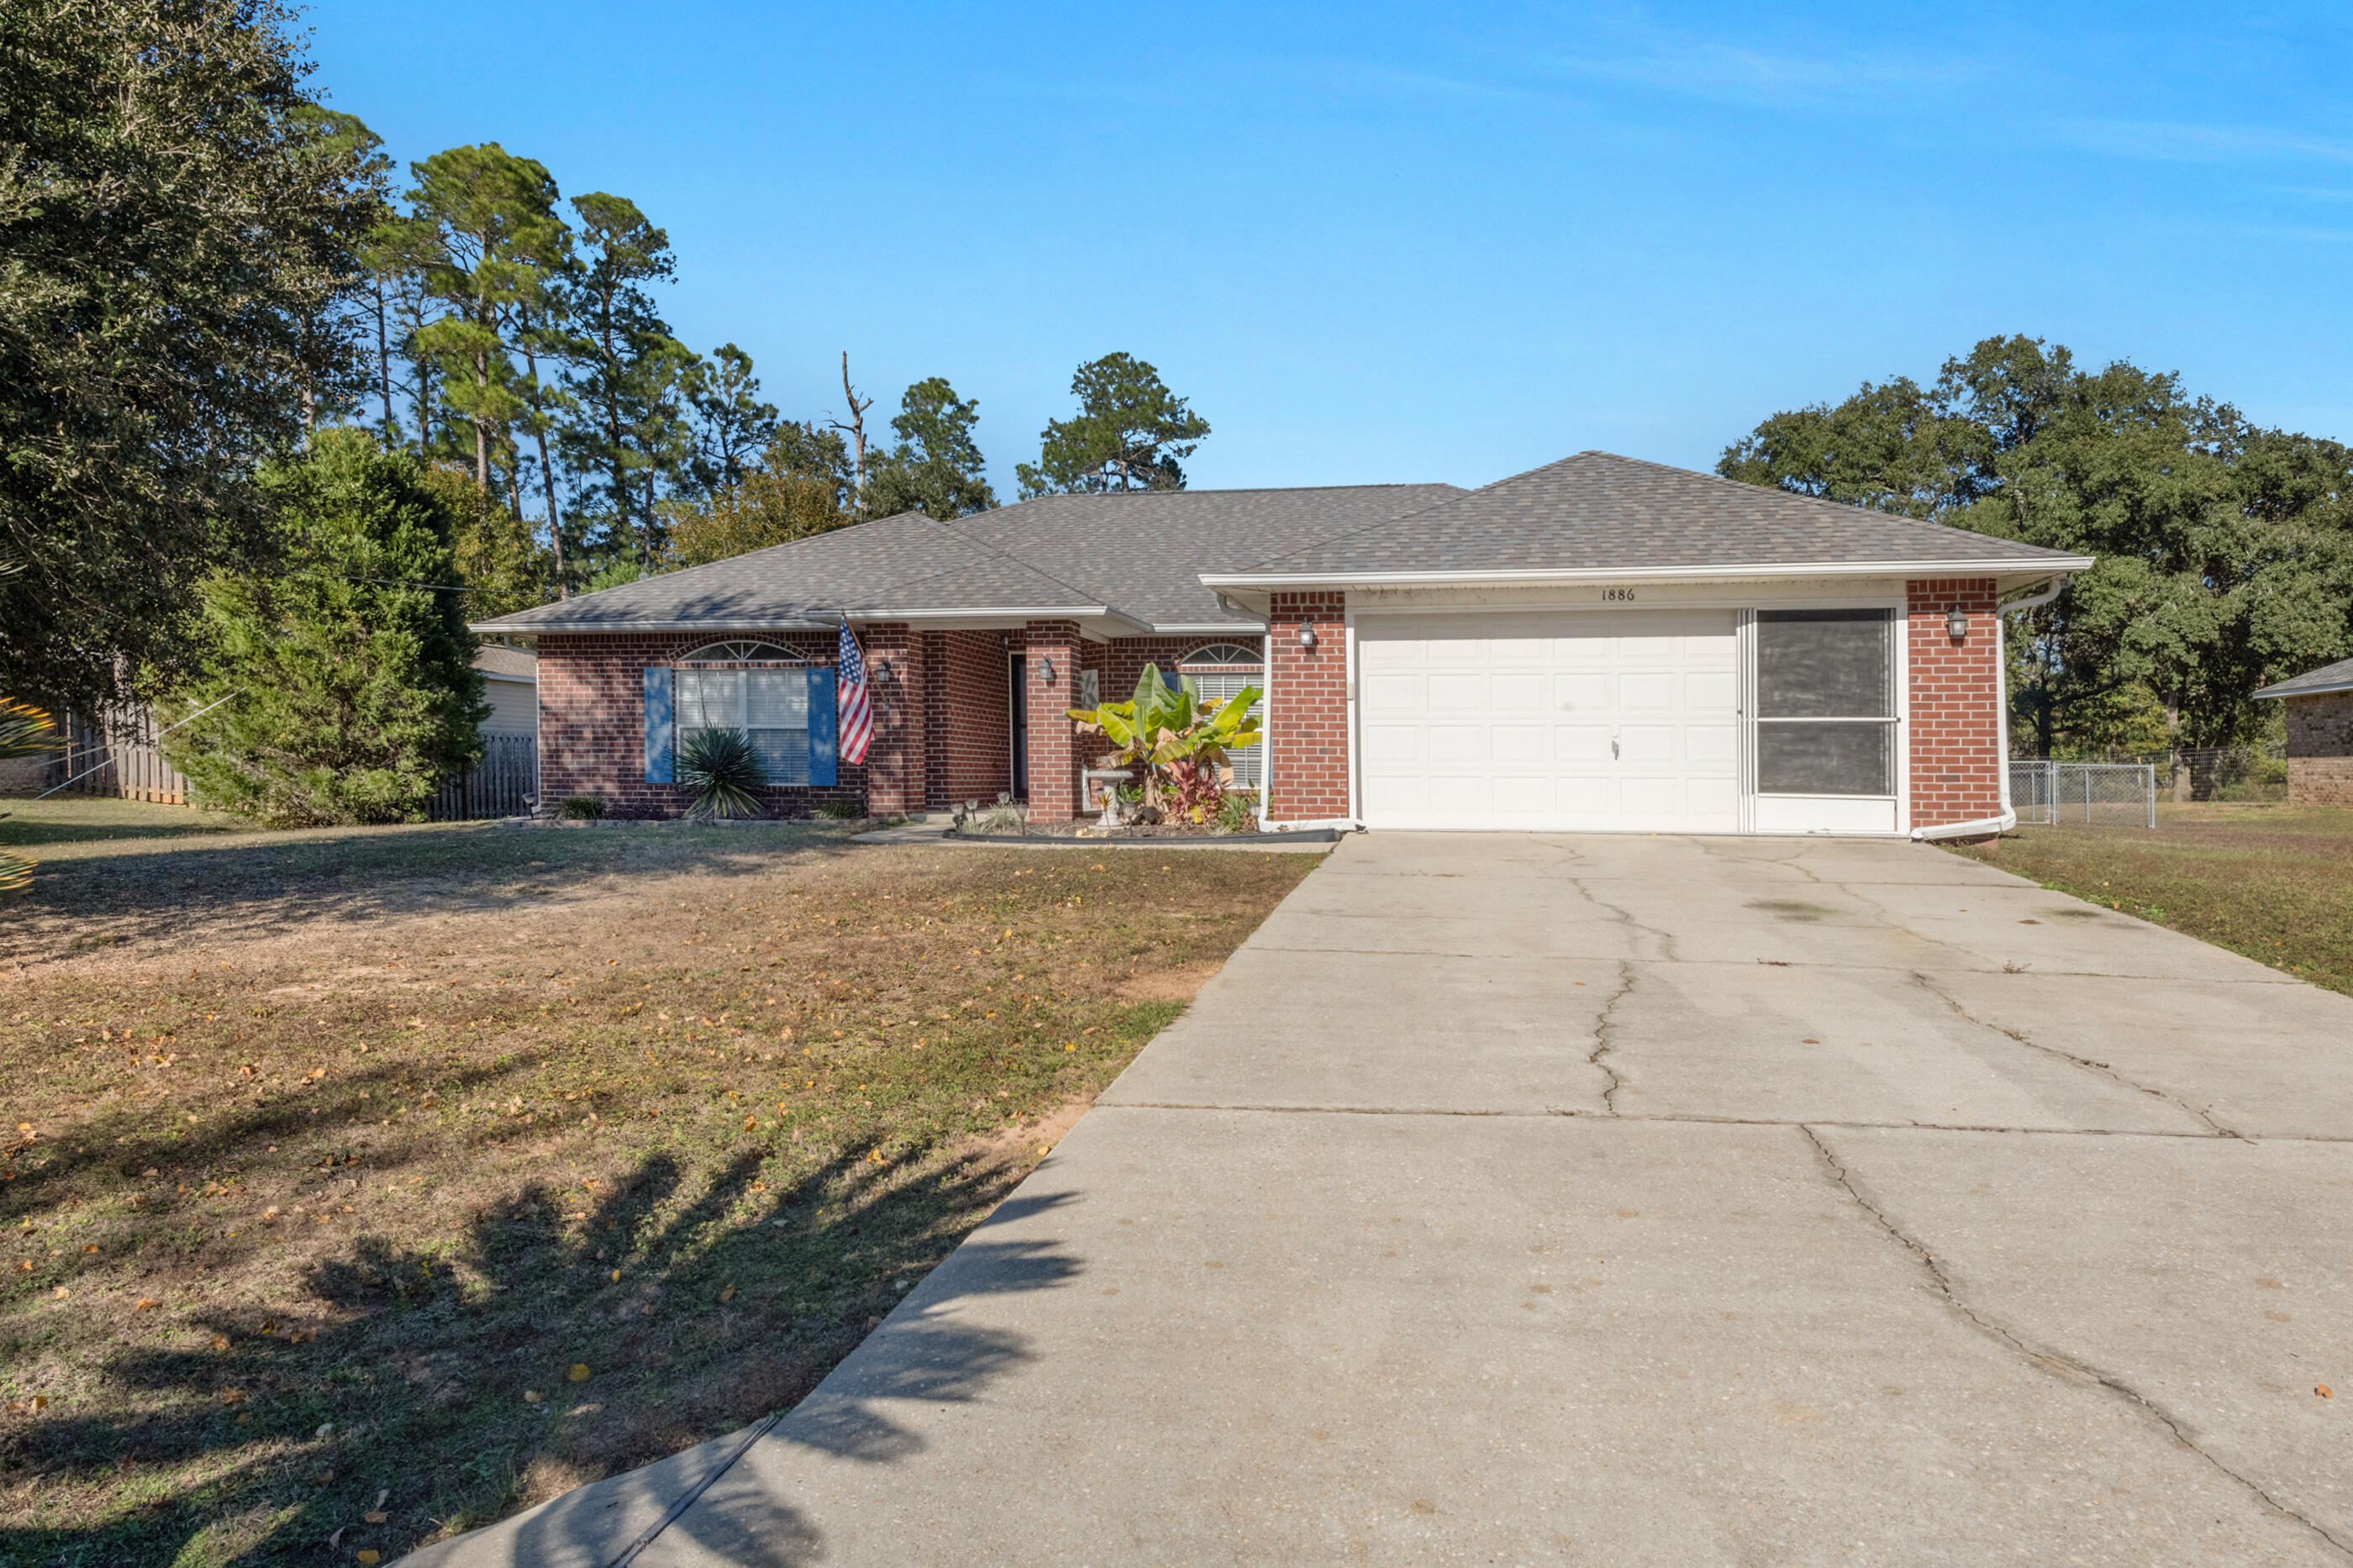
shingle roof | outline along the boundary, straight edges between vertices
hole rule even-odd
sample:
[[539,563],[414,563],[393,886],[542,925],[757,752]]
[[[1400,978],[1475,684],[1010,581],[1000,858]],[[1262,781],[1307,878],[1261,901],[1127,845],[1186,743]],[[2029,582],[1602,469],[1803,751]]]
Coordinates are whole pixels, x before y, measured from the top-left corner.
[[1174,626],[1257,625],[1226,611],[1199,580],[1201,572],[1239,568],[1269,554],[1463,493],[1448,484],[1049,496],[944,523],[910,512],[479,623],[481,629],[523,632],[557,627],[614,629],[683,625],[747,628],[799,621],[826,622],[845,610],[854,620],[912,613],[1092,612],[1142,629]]
[[2257,691],[2253,694],[2257,699],[2289,698],[2353,690],[2353,658],[2347,658],[2309,671]]
[[477,624],[489,632],[688,627],[717,631],[828,622],[839,612],[860,619],[1010,616],[1091,618],[1112,631],[1257,626],[1204,584],[1443,574],[1770,569],[1819,564],[2068,569],[2089,562],[2029,545],[1595,451],[1468,491],[1442,484],[1122,493],[1044,497],[945,523],[905,513]]
[[473,661],[474,667],[488,675],[513,679],[537,680],[537,658],[535,654],[526,649],[492,644],[480,647]]
[[1103,609],[1103,596],[1050,575],[967,535],[961,528],[911,512],[585,595],[480,624],[489,629],[527,631],[552,626],[621,630],[655,626],[767,626],[797,621],[828,623],[839,613],[1009,608],[1073,612]]
[[1276,553],[1251,565],[1247,575],[1313,578],[1418,574],[1769,566],[1837,563],[2039,564],[2076,559],[2026,544],[1605,453],[1588,451],[1466,493],[1420,511]]
[[1156,626],[1228,625],[1254,627],[1256,621],[1227,611],[1199,580],[1201,573],[1239,570],[1258,560],[1379,521],[1412,513],[1465,493],[1453,485],[1422,484],[1055,496],[1039,499],[960,520],[960,528],[1064,579],[1098,585],[1108,603]]

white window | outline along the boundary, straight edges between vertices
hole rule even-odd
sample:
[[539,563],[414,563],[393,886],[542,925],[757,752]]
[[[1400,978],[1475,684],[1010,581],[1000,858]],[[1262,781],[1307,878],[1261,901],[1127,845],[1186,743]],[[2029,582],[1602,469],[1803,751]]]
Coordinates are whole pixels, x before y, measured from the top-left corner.
[[[1250,687],[1264,688],[1261,655],[1255,650],[1230,644],[1219,644],[1202,648],[1186,657],[1180,663],[1180,673],[1195,680],[1201,699],[1212,710]],[[1260,790],[1264,775],[1264,742],[1229,752],[1234,787]],[[1250,710],[1252,715],[1262,720],[1262,700]]]
[[697,729],[730,729],[743,731],[751,739],[770,785],[800,785],[808,783],[809,760],[807,660],[775,645],[749,642],[713,644],[686,655],[676,669],[676,722],[680,745]]

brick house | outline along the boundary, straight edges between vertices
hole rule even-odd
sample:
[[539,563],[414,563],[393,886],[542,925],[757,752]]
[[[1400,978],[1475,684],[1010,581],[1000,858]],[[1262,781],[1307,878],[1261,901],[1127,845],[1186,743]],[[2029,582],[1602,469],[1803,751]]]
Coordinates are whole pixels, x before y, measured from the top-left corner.
[[2290,801],[2297,805],[2353,806],[2353,658],[2326,666],[2255,692],[2257,699],[2277,699],[2284,702]]
[[[678,735],[701,725],[744,728],[769,763],[772,807],[792,813],[837,798],[896,814],[1009,795],[1050,821],[1084,814],[1082,770],[1096,760],[1064,710],[1132,689],[1145,662],[1198,677],[1211,694],[1262,687],[1265,744],[1236,763],[1271,826],[1981,836],[2008,826],[2001,601],[2091,564],[2089,559],[1592,451],[1470,492],[1441,484],[1052,496],[947,522],[906,513],[485,622],[476,631],[536,643],[543,797],[596,795],[617,811],[670,816],[685,805],[670,772]],[[844,616],[858,632],[871,671],[877,735],[862,767],[840,763],[834,748],[834,628]]]

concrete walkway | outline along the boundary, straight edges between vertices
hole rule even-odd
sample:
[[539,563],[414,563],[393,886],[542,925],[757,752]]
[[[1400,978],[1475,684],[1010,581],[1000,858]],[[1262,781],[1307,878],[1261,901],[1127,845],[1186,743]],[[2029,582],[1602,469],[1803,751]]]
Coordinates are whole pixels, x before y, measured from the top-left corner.
[[[2353,1000],[1928,847],[1883,843],[1625,837],[1379,836],[1352,839],[1294,893],[1006,1205],[806,1401],[712,1480],[634,1560],[642,1568],[710,1564],[1740,1563],[2348,1564],[2353,1543]],[[729,1457],[725,1442],[581,1491],[412,1562],[611,1564]]]

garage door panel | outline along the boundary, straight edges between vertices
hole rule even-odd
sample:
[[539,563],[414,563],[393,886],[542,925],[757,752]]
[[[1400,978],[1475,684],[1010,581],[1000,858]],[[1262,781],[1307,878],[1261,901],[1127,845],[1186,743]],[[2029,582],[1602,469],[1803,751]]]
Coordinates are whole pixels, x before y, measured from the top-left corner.
[[1491,754],[1496,763],[1515,764],[1542,763],[1548,760],[1546,743],[1546,731],[1542,726],[1499,724],[1490,730]]
[[1490,677],[1488,682],[1488,700],[1491,710],[1496,713],[1521,712],[1541,712],[1546,709],[1548,683],[1547,677],[1538,672],[1499,673]]
[[1564,764],[1588,763],[1605,763],[1612,759],[1611,746],[1612,730],[1602,726],[1556,726],[1556,762]]
[[1617,778],[1606,776],[1566,776],[1555,780],[1555,796],[1561,816],[1570,820],[1590,819],[1599,820],[1616,816],[1619,807],[1620,785]]
[[1629,764],[1673,763],[1680,760],[1682,731],[1677,726],[1656,725],[1644,726],[1626,725],[1620,731],[1620,754],[1619,760]]
[[1366,811],[1373,816],[1394,816],[1403,818],[1409,818],[1426,812],[1428,802],[1426,780],[1419,774],[1383,774],[1368,773],[1365,781]]
[[1554,676],[1554,698],[1557,710],[1571,713],[1611,710],[1615,708],[1613,678],[1605,674],[1572,674]]
[[1736,677],[1733,671],[1689,673],[1683,679],[1683,698],[1686,710],[1694,711],[1728,710],[1734,709]]
[[1683,735],[1686,758],[1695,763],[1723,764],[1727,772],[1736,757],[1737,730],[1733,723],[1712,724],[1694,723],[1684,727]]
[[1689,814],[1707,825],[1731,830],[1737,823],[1737,791],[1736,780],[1728,776],[1722,778],[1695,778],[1688,780],[1686,804]]
[[1488,778],[1477,775],[1440,774],[1430,777],[1428,782],[1429,808],[1433,814],[1473,817],[1483,816],[1490,810],[1491,797]]
[[1419,671],[1427,665],[1427,650],[1425,643],[1419,639],[1360,637],[1356,650],[1360,666],[1366,673],[1395,668]]
[[1489,732],[1484,725],[1453,724],[1432,724],[1426,729],[1427,757],[1431,763],[1441,766],[1485,763],[1489,753]]
[[1618,706],[1620,712],[1657,712],[1675,709],[1678,680],[1672,672],[1622,672],[1618,679]]
[[1493,805],[1497,813],[1514,816],[1547,818],[1552,815],[1553,780],[1549,775],[1501,775],[1493,780]]
[[1427,761],[1422,731],[1419,727],[1392,723],[1368,724],[1364,727],[1365,760],[1368,767],[1398,764],[1420,764]]
[[1364,683],[1365,701],[1367,711],[1388,713],[1421,712],[1425,705],[1424,678],[1419,674],[1390,674],[1367,678]]
[[1487,678],[1482,675],[1469,674],[1432,674],[1425,680],[1429,707],[1440,711],[1485,709],[1487,703]]

